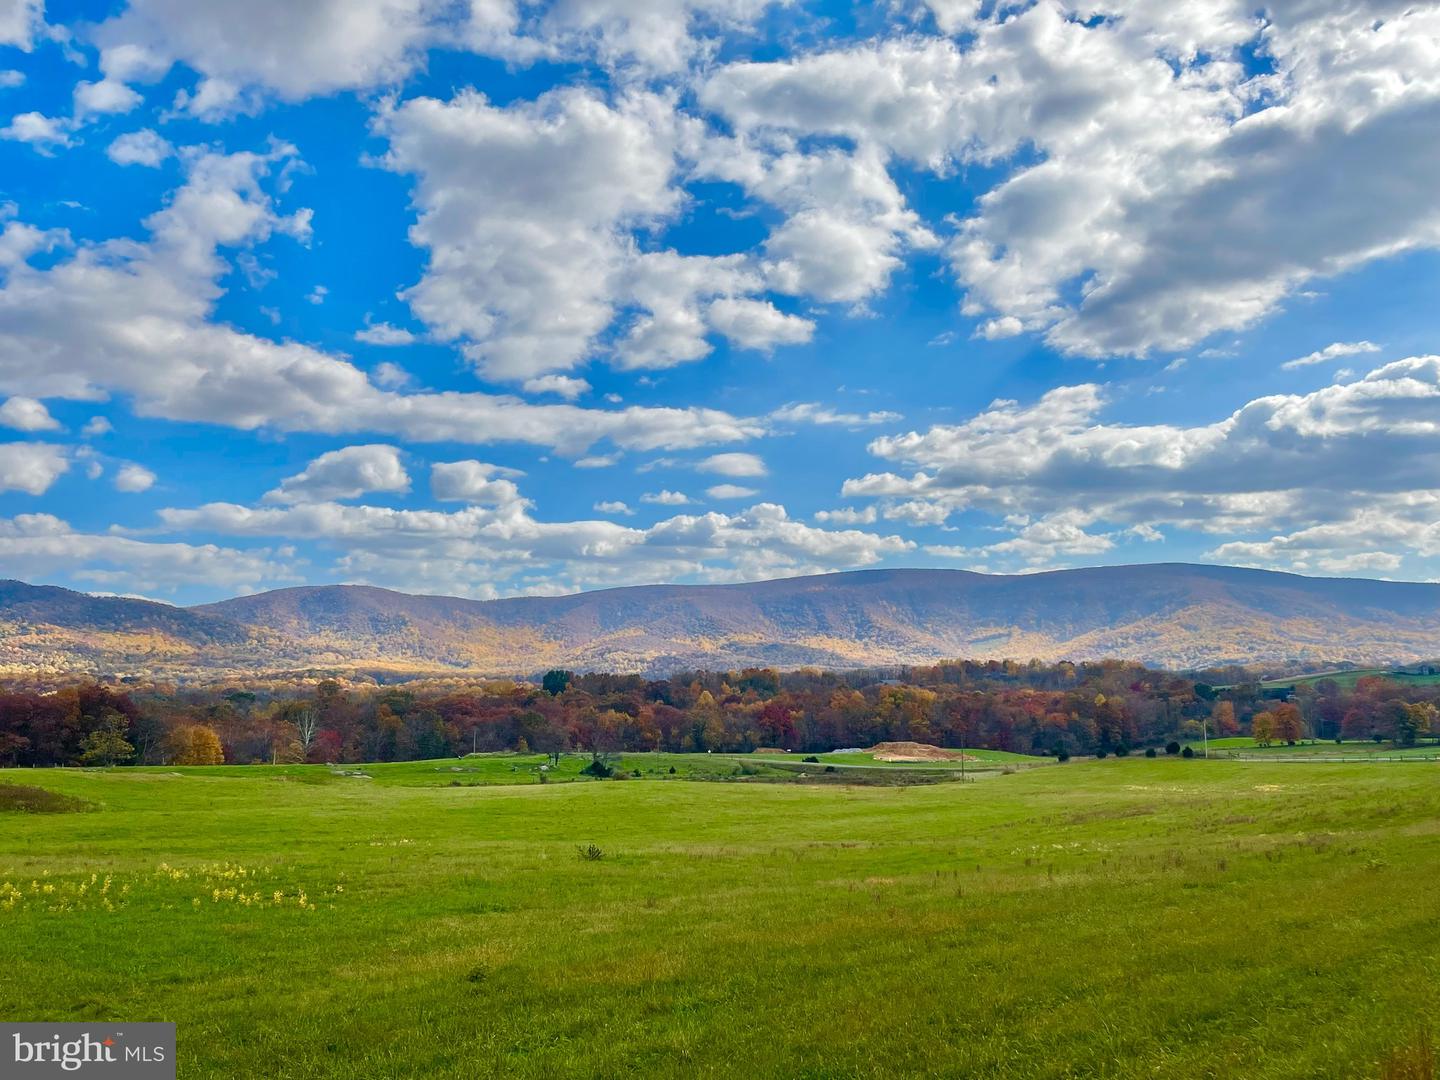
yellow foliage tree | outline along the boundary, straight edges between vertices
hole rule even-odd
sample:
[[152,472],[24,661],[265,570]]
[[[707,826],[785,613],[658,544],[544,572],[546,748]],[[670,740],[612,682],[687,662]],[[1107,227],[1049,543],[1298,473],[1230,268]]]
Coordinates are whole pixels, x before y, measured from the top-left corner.
[[172,765],[203,765],[224,764],[223,748],[216,732],[207,726],[196,724],[187,724],[174,729],[166,739],[167,755]]

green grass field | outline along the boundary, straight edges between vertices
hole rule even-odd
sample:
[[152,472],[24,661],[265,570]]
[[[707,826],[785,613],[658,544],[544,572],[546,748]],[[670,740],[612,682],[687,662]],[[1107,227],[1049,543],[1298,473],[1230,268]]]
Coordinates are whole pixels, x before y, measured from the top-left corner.
[[0,856],[0,1014],[13,1019],[176,1020],[182,1077],[619,1076],[1380,1077],[1382,1057],[1433,1029],[1440,978],[1440,767],[1422,763],[1355,766],[1134,758],[989,772],[983,782],[866,787],[733,772],[736,762],[643,755],[642,779],[539,784],[513,755],[364,767],[368,779],[318,767],[6,771],[0,779],[69,797],[1,799]]
[[[1259,746],[1253,738],[1236,736],[1209,740],[1211,754],[1224,754],[1265,755],[1275,757],[1337,757],[1363,759],[1379,757],[1388,758],[1433,758],[1440,754],[1440,743],[1429,737],[1423,738],[1418,745],[1411,747],[1396,747],[1390,741],[1349,740],[1339,743],[1329,740],[1304,740],[1292,746],[1282,742],[1274,742],[1267,746]],[[1195,744],[1196,753],[1200,752],[1200,744]]]
[[1387,668],[1364,668],[1263,680],[1260,685],[1266,688],[1292,687],[1324,680],[1330,680],[1347,689],[1352,689],[1360,678],[1370,676],[1382,676],[1391,681],[1406,685],[1422,686],[1440,684],[1440,674],[1423,674],[1402,669],[1398,670]]

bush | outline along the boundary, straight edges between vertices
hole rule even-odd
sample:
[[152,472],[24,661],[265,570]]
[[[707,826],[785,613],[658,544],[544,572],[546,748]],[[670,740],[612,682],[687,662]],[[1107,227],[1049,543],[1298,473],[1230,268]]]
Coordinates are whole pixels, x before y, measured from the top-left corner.
[[1122,743],[1117,745],[1114,752],[1117,757],[1124,757],[1129,755],[1130,751],[1128,744]]
[[1145,755],[1148,758],[1153,759],[1157,757],[1157,753],[1154,747],[1146,748]]
[[826,765],[824,771],[827,773],[834,773],[837,771],[835,765]]
[[1165,753],[1168,755],[1178,755],[1181,751],[1181,747],[1178,742],[1173,740],[1165,745]]
[[1071,755],[1067,748],[1062,747],[1057,750],[1056,758],[1059,763],[1069,762]]
[[807,755],[801,760],[806,763],[819,763],[820,759],[814,755]]
[[591,761],[581,770],[582,773],[600,778],[610,778],[615,771],[610,764],[598,756],[593,756]]
[[577,857],[584,861],[601,861],[605,856],[605,852],[597,845],[593,843],[586,845],[577,845]]
[[668,770],[670,775],[675,775],[677,772],[676,768],[672,765]]
[[1107,755],[1107,750],[1102,747],[1095,750],[1095,755],[1096,759],[1104,759]]
[[1183,758],[1189,759],[1194,757],[1194,752],[1192,747],[1186,746],[1181,753]]

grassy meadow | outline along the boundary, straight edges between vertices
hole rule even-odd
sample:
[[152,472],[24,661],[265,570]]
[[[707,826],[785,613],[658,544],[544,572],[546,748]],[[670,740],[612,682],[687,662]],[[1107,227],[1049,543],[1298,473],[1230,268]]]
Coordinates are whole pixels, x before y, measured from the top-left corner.
[[345,768],[312,766],[0,771],[0,1015],[18,1019],[174,1020],[179,1026],[181,1077],[616,1076],[1381,1077],[1386,1059],[1434,1030],[1440,966],[1440,769],[1424,761],[1343,765],[1134,758],[979,771],[982,783],[878,784],[826,773],[801,780],[793,763],[690,755],[630,755],[619,764],[637,778],[622,782],[581,779],[576,756],[539,782],[539,754]]

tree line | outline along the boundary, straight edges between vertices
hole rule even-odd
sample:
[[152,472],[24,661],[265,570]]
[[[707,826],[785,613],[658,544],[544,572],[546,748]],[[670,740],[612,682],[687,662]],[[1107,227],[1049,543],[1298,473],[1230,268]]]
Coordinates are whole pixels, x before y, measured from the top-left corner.
[[756,668],[725,672],[692,671],[657,680],[632,675],[551,671],[538,681],[428,679],[397,685],[333,678],[197,686],[102,684],[12,687],[0,693],[0,766],[391,761],[451,757],[473,752],[513,750],[558,754],[570,751],[745,752],[764,747],[810,753],[906,740],[954,748],[988,748],[1041,755],[1124,754],[1177,742],[1250,733],[1260,742],[1294,742],[1304,739],[1387,739],[1404,746],[1440,732],[1440,686],[1416,686],[1378,676],[1359,678],[1352,687],[1327,679],[1283,691],[1268,690],[1252,679],[1223,686],[1126,662],[953,661],[929,666],[842,672]]

